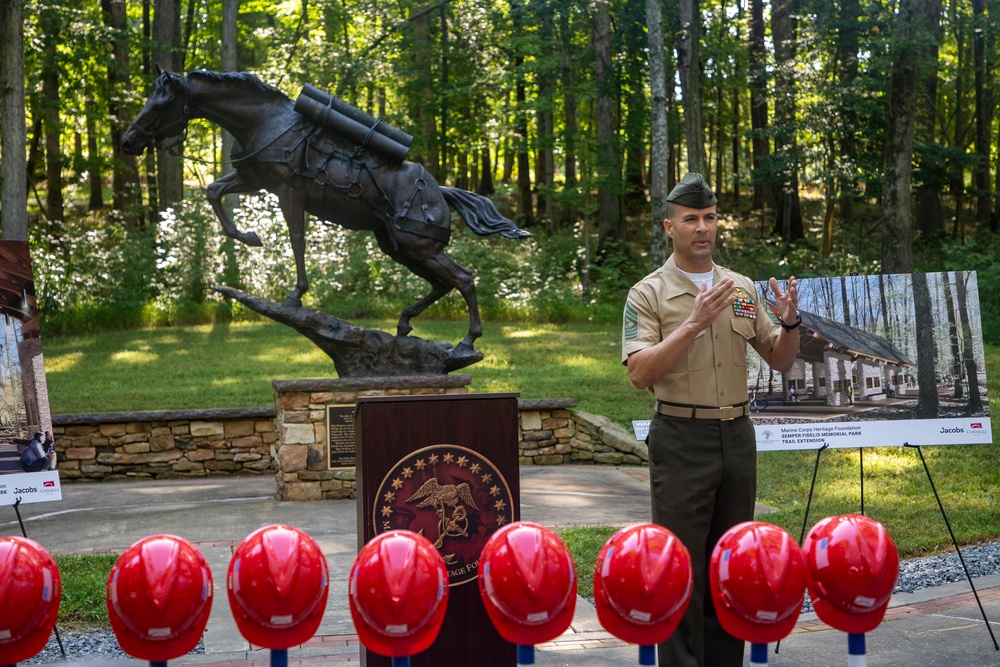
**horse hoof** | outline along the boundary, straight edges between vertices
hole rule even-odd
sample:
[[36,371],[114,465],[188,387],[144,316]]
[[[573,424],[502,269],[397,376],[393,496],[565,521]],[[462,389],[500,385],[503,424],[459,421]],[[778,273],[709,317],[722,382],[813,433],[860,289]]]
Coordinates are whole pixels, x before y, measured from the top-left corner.
[[263,245],[261,241],[256,233],[251,231],[245,234],[242,239],[245,245],[253,247],[262,247]]
[[301,299],[293,297],[289,297],[285,299],[282,305],[287,308],[299,308],[302,306]]
[[455,348],[457,353],[464,353],[475,352],[474,343],[464,340]]

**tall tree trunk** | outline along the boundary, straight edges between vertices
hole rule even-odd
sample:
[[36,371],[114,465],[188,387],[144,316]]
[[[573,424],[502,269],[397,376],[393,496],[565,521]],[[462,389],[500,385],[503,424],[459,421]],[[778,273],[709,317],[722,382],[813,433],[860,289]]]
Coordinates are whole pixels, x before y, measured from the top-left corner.
[[913,271],[911,208],[910,203],[916,103],[919,92],[919,84],[928,56],[927,45],[914,37],[921,33],[932,35],[940,13],[940,7],[926,0],[900,0],[896,32],[897,47],[892,69],[885,154],[883,205],[884,221],[882,253],[883,271],[890,273],[908,273]]
[[477,190],[477,193],[486,196],[493,194],[495,190],[493,182],[493,170],[489,145],[480,148],[480,158],[479,162],[481,173]]
[[989,93],[987,89],[986,36],[987,31],[985,9],[985,0],[973,0],[974,24],[973,38],[974,48],[974,60],[976,136],[975,143],[977,159],[974,170],[973,179],[976,190],[977,210],[977,239],[982,242],[988,241],[990,234],[992,194],[990,188],[990,158],[991,152],[990,139],[992,123],[992,106],[988,97]]
[[[146,176],[147,204],[147,218],[152,222],[159,220],[159,201],[156,150],[146,150],[143,155],[143,165]],[[152,13],[151,0],[142,0],[142,22],[143,38],[148,45],[152,42]],[[142,52],[142,70],[148,84],[147,95],[152,93],[152,86],[154,79],[150,49],[144,48]]]
[[[517,180],[519,196],[521,220],[524,225],[530,226],[534,220],[534,212],[531,188],[529,157],[529,142],[524,55],[519,45],[515,45],[516,51],[514,61],[516,79],[515,88],[515,144],[518,176]],[[524,9],[523,0],[511,0],[511,13],[512,31],[514,35],[521,35],[524,19],[523,15]]]
[[895,337],[895,332],[891,329],[890,324],[888,301],[886,293],[885,274],[879,273],[878,276],[881,313],[882,317],[883,336],[892,342]]
[[42,28],[44,32],[44,39],[42,63],[42,104],[44,111],[46,174],[46,213],[49,221],[52,225],[53,240],[59,240],[64,220],[61,138],[59,75],[59,62],[57,47],[61,40],[61,13],[56,7],[43,7],[41,13]]
[[651,218],[650,271],[665,263],[668,253],[667,237],[663,227],[666,211],[668,153],[667,86],[665,68],[662,9],[660,0],[646,0],[646,21],[648,38],[651,102],[650,196]]
[[26,156],[23,148],[26,144],[25,125],[24,29],[23,0],[3,0],[0,4],[0,234],[4,240],[24,240],[28,239]]
[[963,358],[968,386],[968,401],[967,410],[970,415],[979,413],[983,410],[983,406],[978,377],[978,369],[974,353],[974,341],[972,335],[967,304],[966,274],[960,271],[956,273],[956,288],[959,318],[961,323],[963,347]]
[[126,90],[129,86],[130,60],[128,45],[128,28],[124,0],[101,0],[102,17],[109,30],[113,57],[108,61],[109,101],[109,113],[112,118],[110,136],[113,154],[113,174],[112,185],[115,208],[123,212],[126,220],[138,228],[143,225],[138,169],[134,157],[126,154],[121,149],[121,128],[127,127],[131,120],[131,114],[123,101],[126,97]]
[[804,238],[799,192],[798,150],[795,132],[796,97],[794,69],[796,58],[795,44],[797,27],[795,15],[796,7],[795,0],[773,0],[772,5],[772,28],[776,65],[775,123],[776,127],[775,152],[783,157],[781,190],[777,195],[775,231],[779,232],[785,243]]
[[577,176],[576,172],[577,154],[576,149],[579,132],[577,117],[577,101],[575,85],[575,65],[573,57],[573,35],[570,28],[568,7],[559,12],[560,73],[563,102],[563,121],[564,131],[563,142],[564,184],[563,195],[561,199],[560,222],[565,226],[573,225],[578,218],[577,195]]
[[954,398],[959,399],[963,397],[963,389],[962,380],[963,368],[959,342],[957,322],[950,278],[950,273],[945,272],[943,290],[945,298],[948,323],[949,338],[951,347],[951,373],[954,384]]
[[852,322],[850,305],[848,297],[846,282],[846,277],[840,276],[841,296],[843,311],[843,317],[845,325],[851,326]]
[[678,63],[684,107],[685,136],[688,154],[688,170],[705,175],[707,167],[705,153],[702,113],[701,68],[699,53],[701,26],[698,0],[678,0],[678,14],[680,25],[677,41]]
[[597,92],[595,119],[597,147],[598,199],[598,229],[599,237],[598,256],[602,258],[609,242],[621,240],[621,215],[619,203],[619,180],[620,176],[617,128],[615,123],[613,85],[611,73],[611,28],[609,3],[605,0],[597,0],[593,3],[592,32],[592,45],[595,61],[595,85]]
[[[953,167],[948,176],[949,188],[954,200],[954,209],[952,239],[965,242],[963,219],[965,188],[965,177],[963,164],[959,163]],[[951,0],[949,12],[956,43],[956,72],[964,72],[966,55],[965,30],[965,20],[958,0]],[[955,76],[955,95],[954,132],[953,146],[965,148],[966,123],[964,113],[966,107],[965,98],[965,76]]]
[[431,12],[427,11],[429,3],[416,3],[411,10],[413,25],[414,55],[417,96],[417,119],[421,129],[420,138],[421,147],[419,153],[423,164],[431,175],[437,178],[440,170],[438,136],[432,65],[430,22]]
[[[237,22],[239,11],[240,0],[222,0],[222,18],[220,63],[223,71],[238,71],[237,50]],[[222,243],[222,250],[224,257],[224,280],[226,285],[238,289],[242,287],[234,239],[226,235]],[[221,176],[231,173],[234,169],[231,163],[234,138],[229,132],[221,129]],[[238,195],[229,195],[224,198],[223,206],[231,219],[238,203]],[[231,317],[231,300],[227,299],[222,301],[227,307],[224,316]]]
[[88,210],[100,210],[104,206],[103,191],[102,158],[99,149],[97,123],[97,112],[96,103],[93,96],[88,95],[85,102],[85,107],[87,139],[87,176],[89,193]]
[[[538,192],[538,216],[545,219],[550,231],[554,231],[555,216],[554,211],[554,179],[555,175],[554,154],[554,97],[555,69],[558,65],[544,65],[538,75],[537,144],[538,148],[536,188]],[[541,37],[544,44],[551,44],[554,38],[553,12],[551,6],[542,6],[541,11]]]
[[[936,366],[937,358],[937,349],[934,338],[934,328],[929,326],[916,326],[916,335],[919,394],[916,412],[918,418],[936,418],[939,414],[939,403]],[[931,301],[926,273],[914,273],[912,278],[914,308],[918,318],[931,314]]]
[[[859,67],[858,57],[859,47],[860,15],[859,0],[841,0],[837,44],[837,60],[841,94],[848,97],[841,110],[842,128],[839,144],[841,159],[853,164],[855,160],[855,134],[858,130],[854,105],[856,96],[850,92],[858,75]],[[841,221],[846,227],[853,223],[854,199],[858,184],[853,177],[844,173],[839,180]]]
[[[154,0],[152,29],[153,33],[152,59],[153,63],[168,71],[177,71],[183,68],[181,41],[180,4],[179,0]],[[181,157],[162,149],[156,149],[159,203],[162,211],[183,199],[183,161]]]
[[[921,180],[916,190],[916,228],[927,240],[944,236],[944,216],[940,196],[940,192],[946,184],[947,175],[946,168],[931,152],[936,143],[936,121],[938,113],[937,91],[938,81],[937,67],[927,67],[921,77],[921,95],[917,109],[917,136],[919,140],[917,151]],[[928,58],[930,62],[937,63],[941,36],[940,21],[936,20],[933,44],[928,44]],[[938,5],[936,16],[940,15],[940,0],[928,0]]]
[[752,167],[753,193],[752,208],[756,211],[773,204],[773,193],[767,178],[764,173],[764,165],[770,153],[770,142],[768,136],[768,80],[765,43],[765,25],[763,15],[763,0],[751,0],[751,29],[749,49],[749,76],[753,163]]

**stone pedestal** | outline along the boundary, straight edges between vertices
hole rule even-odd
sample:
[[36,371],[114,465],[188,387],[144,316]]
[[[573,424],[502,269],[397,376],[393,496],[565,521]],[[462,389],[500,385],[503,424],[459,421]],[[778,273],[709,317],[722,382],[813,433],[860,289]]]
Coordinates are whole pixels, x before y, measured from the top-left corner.
[[274,455],[278,498],[282,500],[317,500],[356,497],[355,468],[329,469],[326,416],[328,405],[355,405],[359,396],[395,396],[469,393],[470,375],[424,375],[416,376],[301,380],[274,380],[277,434]]

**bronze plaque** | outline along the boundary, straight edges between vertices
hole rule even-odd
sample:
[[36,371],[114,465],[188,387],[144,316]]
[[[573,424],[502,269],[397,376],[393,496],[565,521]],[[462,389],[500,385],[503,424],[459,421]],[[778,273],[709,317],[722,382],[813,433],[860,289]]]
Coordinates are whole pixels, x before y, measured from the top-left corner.
[[487,457],[467,448],[449,443],[422,448],[409,454],[392,467],[381,483],[372,513],[375,535],[397,529],[407,529],[419,533],[432,542],[442,555],[448,570],[450,587],[476,580],[481,551],[489,537],[501,527],[515,520],[510,488],[504,477]]
[[355,468],[356,464],[355,433],[354,424],[354,405],[327,405],[327,437],[329,469]]

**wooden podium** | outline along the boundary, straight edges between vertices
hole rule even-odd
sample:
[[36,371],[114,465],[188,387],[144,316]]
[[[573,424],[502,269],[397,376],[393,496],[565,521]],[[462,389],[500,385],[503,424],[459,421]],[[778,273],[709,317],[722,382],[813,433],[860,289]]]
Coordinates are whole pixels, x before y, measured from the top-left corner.
[[[481,667],[510,667],[516,665],[516,647],[498,635],[481,601],[477,578],[480,551],[489,537],[502,526],[519,519],[518,426],[518,393],[359,397],[355,415],[359,549],[378,534],[398,528],[420,532],[439,548],[448,568],[450,585],[447,613],[439,635],[430,649],[411,658],[412,667],[439,667],[474,663]],[[361,665],[390,667],[392,660],[361,647]]]

